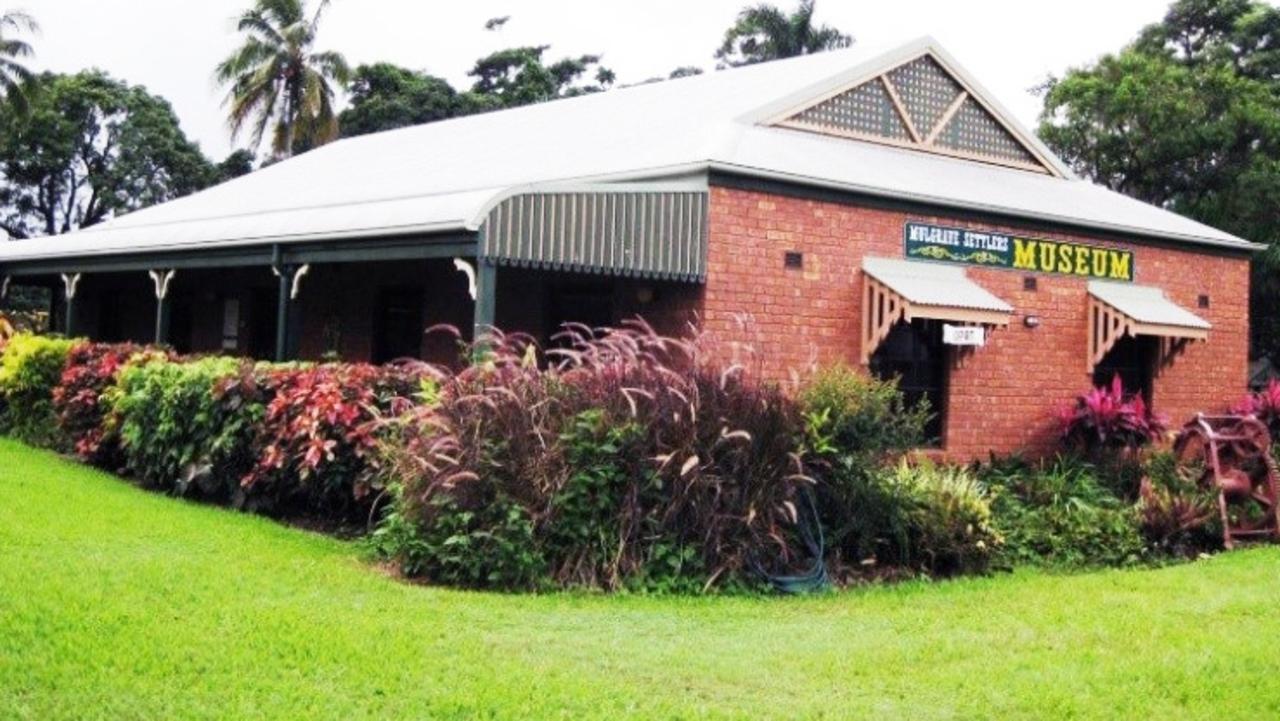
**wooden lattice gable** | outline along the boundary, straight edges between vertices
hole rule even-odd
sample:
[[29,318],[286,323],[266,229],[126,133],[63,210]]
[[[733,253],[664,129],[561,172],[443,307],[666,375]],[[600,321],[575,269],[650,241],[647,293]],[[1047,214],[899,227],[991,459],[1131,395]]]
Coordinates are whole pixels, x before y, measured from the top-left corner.
[[1000,111],[957,72],[953,72],[944,58],[927,50],[888,69],[837,88],[773,118],[774,125],[847,138],[887,144],[937,154],[1059,176],[1063,173],[1021,131],[1003,119]]

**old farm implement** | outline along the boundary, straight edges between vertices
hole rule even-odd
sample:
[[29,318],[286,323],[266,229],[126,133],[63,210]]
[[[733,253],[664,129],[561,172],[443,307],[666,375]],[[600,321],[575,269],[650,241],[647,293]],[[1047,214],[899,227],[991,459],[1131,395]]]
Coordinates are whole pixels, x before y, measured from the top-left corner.
[[1208,416],[1201,414],[1186,425],[1177,437],[1173,448],[1181,467],[1189,470],[1203,487],[1216,489],[1225,547],[1229,549],[1242,541],[1280,538],[1280,516],[1277,466],[1271,454],[1271,437],[1266,425],[1253,416]]

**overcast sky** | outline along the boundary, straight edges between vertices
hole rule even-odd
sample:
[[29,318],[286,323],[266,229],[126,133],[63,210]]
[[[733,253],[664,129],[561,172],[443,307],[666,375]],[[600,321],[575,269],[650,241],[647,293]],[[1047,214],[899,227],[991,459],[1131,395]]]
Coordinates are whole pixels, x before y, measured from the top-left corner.
[[[712,53],[745,0],[470,0],[443,2],[426,0],[334,0],[319,37],[318,47],[342,51],[353,64],[385,60],[446,77],[457,85],[467,85],[466,72],[477,58],[499,48],[522,44],[551,44],[551,57],[600,52],[621,83],[637,82],[688,64],[713,69]],[[1161,18],[1169,0],[913,0],[906,2],[818,0],[818,19],[877,46],[931,34],[1027,125],[1035,121],[1040,101],[1028,91],[1045,78],[1089,61],[1130,41],[1143,25]],[[33,67],[67,72],[95,66],[170,100],[186,130],[216,160],[233,147],[223,121],[222,94],[212,82],[212,68],[236,46],[232,18],[252,0],[0,0],[0,6],[19,7],[33,14],[42,26]],[[513,16],[501,33],[483,30],[487,18]],[[793,0],[778,3],[789,10]]]

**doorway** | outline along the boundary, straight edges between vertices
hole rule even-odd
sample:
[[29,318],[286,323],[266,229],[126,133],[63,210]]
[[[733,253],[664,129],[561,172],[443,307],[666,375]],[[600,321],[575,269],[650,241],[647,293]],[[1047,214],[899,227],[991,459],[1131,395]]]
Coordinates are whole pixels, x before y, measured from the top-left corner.
[[424,323],[424,290],[420,287],[393,287],[383,289],[379,294],[375,314],[373,353],[372,359],[375,365],[406,358],[420,359],[425,328]]

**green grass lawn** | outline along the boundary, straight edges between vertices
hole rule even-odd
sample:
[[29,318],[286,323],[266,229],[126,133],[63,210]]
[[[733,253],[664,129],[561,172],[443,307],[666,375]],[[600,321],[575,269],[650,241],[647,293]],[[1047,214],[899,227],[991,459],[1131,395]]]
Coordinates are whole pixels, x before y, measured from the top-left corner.
[[356,546],[245,516],[161,497],[48,455],[0,440],[0,719],[432,719],[905,718],[1263,719],[1280,717],[1280,549],[1255,549],[1169,569],[1059,576],[1030,573],[938,584],[910,584],[803,599],[514,596],[468,593],[407,586],[362,563]]

